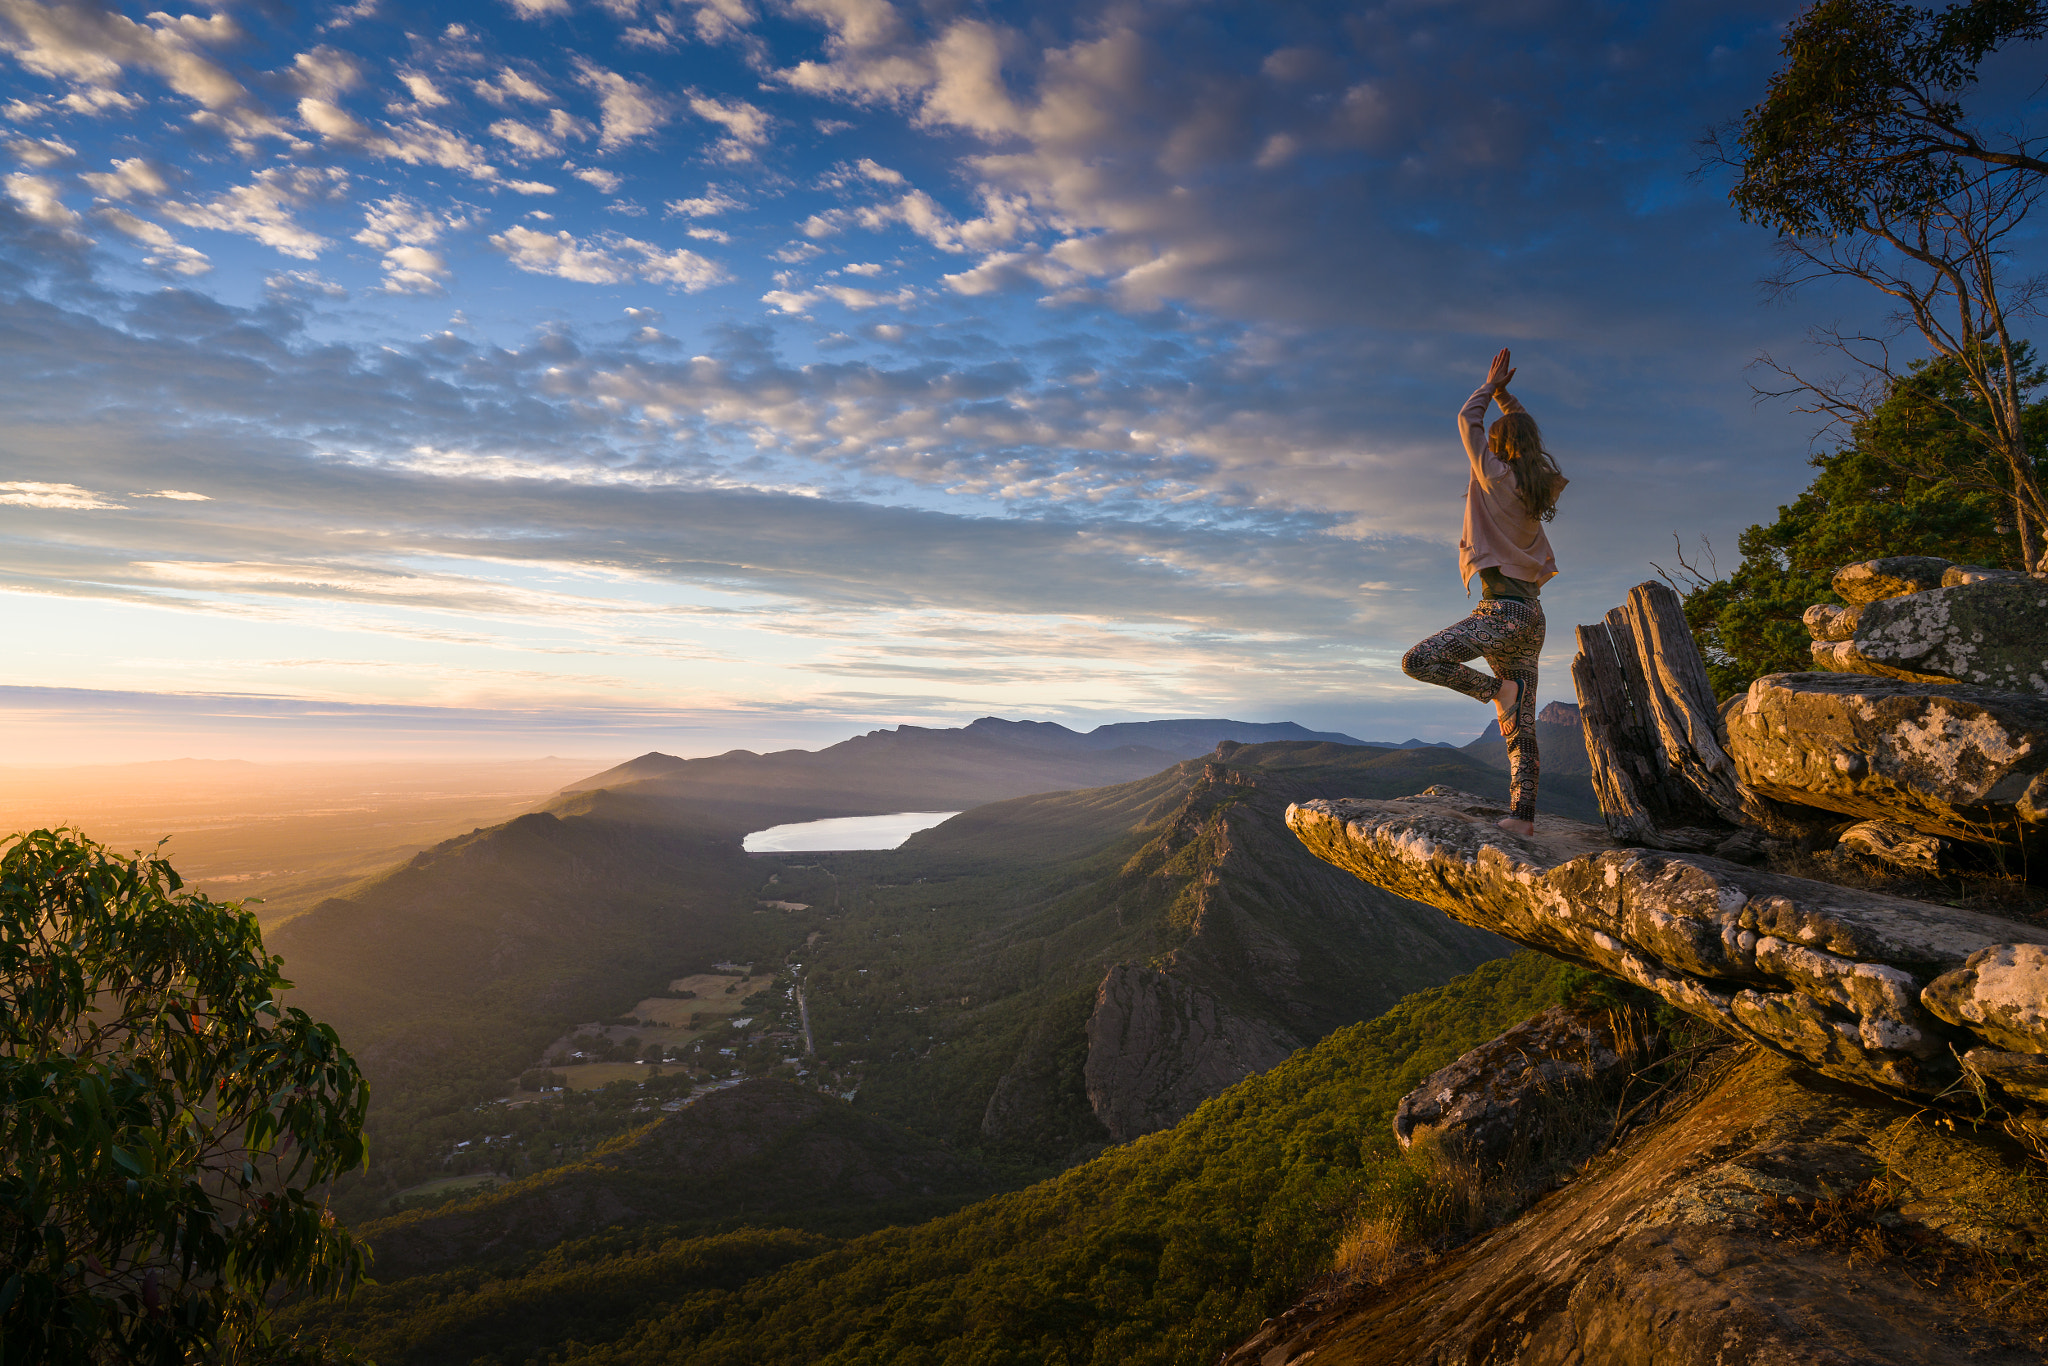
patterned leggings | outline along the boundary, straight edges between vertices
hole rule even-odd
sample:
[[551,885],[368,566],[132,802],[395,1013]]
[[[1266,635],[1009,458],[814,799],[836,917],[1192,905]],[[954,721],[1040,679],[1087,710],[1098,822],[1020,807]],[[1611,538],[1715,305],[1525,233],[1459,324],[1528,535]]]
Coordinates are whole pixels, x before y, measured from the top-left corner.
[[[1502,682],[1512,679],[1520,685],[1512,734],[1504,735],[1508,748],[1512,816],[1533,821],[1540,771],[1535,722],[1538,660],[1545,638],[1545,618],[1539,603],[1513,599],[1482,600],[1467,618],[1419,643],[1405,654],[1402,664],[1405,674],[1420,681],[1447,687],[1488,703],[1500,693]],[[1483,655],[1496,676],[1484,675],[1466,666],[1464,662]]]

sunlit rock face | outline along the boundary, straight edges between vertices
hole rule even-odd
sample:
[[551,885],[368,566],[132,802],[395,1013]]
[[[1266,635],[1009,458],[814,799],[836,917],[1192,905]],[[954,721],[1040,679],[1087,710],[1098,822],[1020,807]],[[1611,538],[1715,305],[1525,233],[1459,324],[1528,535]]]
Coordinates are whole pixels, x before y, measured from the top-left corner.
[[1846,603],[1857,605],[1942,587],[1950,570],[1957,568],[1952,562],[1938,557],[1898,555],[1844,566],[1833,575],[1831,587]]
[[2048,698],[1963,684],[1928,684],[1851,674],[1796,673],[1765,676],[1752,684],[1745,699],[1726,710],[1727,746],[1741,783],[1762,796],[1862,818],[1897,821],[1925,833],[1976,842],[2025,844],[2048,851]]
[[1552,818],[1532,840],[1509,835],[1492,824],[1503,812],[1470,795],[1436,789],[1399,801],[1310,801],[1288,808],[1287,823],[1311,852],[1375,885],[1435,906],[1452,917],[1528,946],[1636,982],[1673,1005],[1845,1081],[1923,1099],[1960,1079],[1959,1054],[1983,1044],[2012,1048],[2008,1032],[1994,1035],[1936,1013],[1921,997],[1927,985],[1961,968],[1979,951],[2006,944],[2023,957],[2048,944],[2048,932],[1986,915],[1771,873],[1706,856],[1616,846],[1598,829]]

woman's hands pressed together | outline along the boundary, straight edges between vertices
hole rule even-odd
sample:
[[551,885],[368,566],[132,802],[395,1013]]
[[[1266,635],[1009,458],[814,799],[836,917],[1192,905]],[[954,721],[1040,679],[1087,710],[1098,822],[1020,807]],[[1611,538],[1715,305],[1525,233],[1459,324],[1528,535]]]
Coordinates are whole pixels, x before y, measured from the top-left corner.
[[1503,348],[1491,361],[1487,377],[1487,383],[1497,389],[1504,389],[1514,376],[1515,371],[1511,364],[1510,352],[1508,348]]

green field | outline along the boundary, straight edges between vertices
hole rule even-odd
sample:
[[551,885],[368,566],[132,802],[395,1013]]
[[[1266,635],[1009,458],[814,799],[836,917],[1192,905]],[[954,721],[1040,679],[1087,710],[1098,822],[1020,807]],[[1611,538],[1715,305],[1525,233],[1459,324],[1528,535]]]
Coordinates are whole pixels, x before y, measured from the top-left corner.
[[559,1069],[556,1074],[563,1078],[566,1086],[573,1091],[591,1090],[620,1081],[645,1081],[650,1073],[650,1065],[637,1063],[621,1063],[607,1062],[579,1065]]
[[430,1180],[397,1192],[391,1199],[395,1201],[424,1197],[447,1196],[462,1192],[475,1192],[499,1184],[500,1179],[496,1174],[474,1173]]

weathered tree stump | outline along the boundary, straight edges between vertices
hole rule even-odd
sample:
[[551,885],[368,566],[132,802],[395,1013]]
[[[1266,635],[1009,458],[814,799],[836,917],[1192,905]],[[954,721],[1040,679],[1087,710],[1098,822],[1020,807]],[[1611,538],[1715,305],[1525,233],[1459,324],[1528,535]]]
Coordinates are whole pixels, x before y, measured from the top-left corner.
[[1634,587],[1625,603],[1609,612],[1601,623],[1578,627],[1579,653],[1571,666],[1595,788],[1610,834],[1629,844],[1657,844],[1657,830],[1744,825],[1751,819],[1731,761],[1719,737],[1717,712],[1703,659],[1685,621],[1679,596],[1666,585],[1652,580]]

